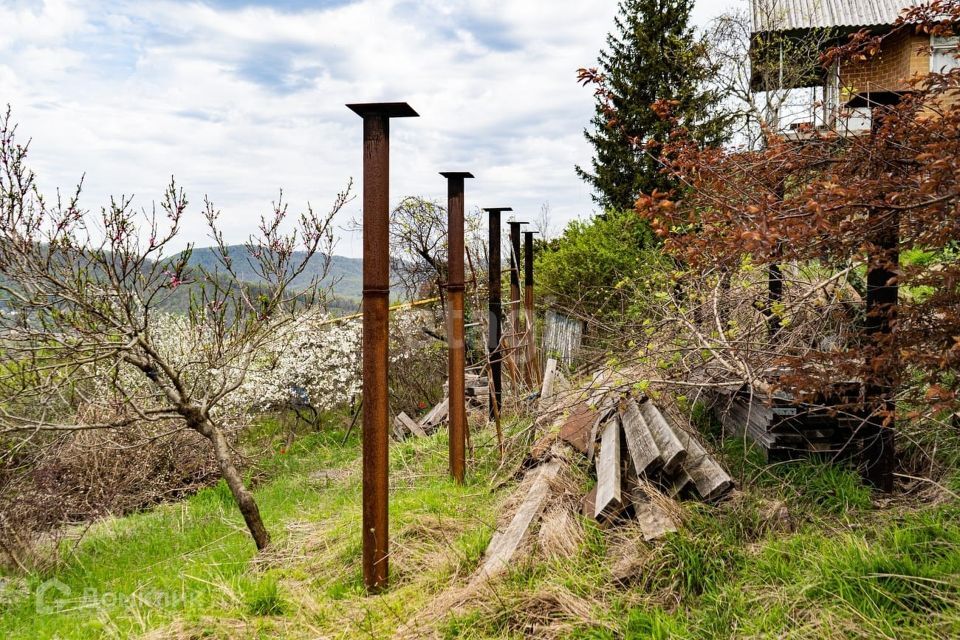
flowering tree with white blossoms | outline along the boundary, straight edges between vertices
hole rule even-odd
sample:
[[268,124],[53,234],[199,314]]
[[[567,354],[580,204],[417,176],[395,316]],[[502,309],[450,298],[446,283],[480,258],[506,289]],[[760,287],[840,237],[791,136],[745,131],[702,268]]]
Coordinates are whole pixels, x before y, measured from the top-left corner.
[[243,386],[231,400],[231,404],[239,411],[277,409],[303,402],[318,410],[330,410],[346,405],[361,391],[361,325],[357,320],[336,321],[320,310],[310,310],[300,315],[295,322],[286,324],[250,370]]
[[[358,318],[339,319],[331,317],[321,309],[310,309],[298,315],[295,322],[286,323],[276,331],[277,338],[266,347],[246,374],[244,384],[229,400],[230,410],[238,414],[260,410],[280,409],[303,403],[319,411],[333,410],[347,405],[361,393],[361,352],[362,324]],[[391,391],[394,396],[401,391],[403,374],[409,371],[422,376],[425,361],[437,360],[441,373],[446,362],[444,351],[429,348],[436,340],[423,332],[421,327],[431,319],[430,314],[421,311],[401,310],[391,314],[390,342]]]
[[[0,120],[0,399],[0,452],[14,451],[48,434],[94,429],[194,431],[206,439],[258,549],[268,546],[270,538],[252,495],[237,468],[229,441],[231,396],[244,386],[248,374],[302,307],[313,305],[318,285],[294,292],[290,286],[315,255],[328,267],[334,216],[346,202],[349,189],[338,195],[326,215],[309,208],[290,222],[286,204],[277,201],[246,245],[249,263],[264,284],[243,282],[221,232],[220,212],[208,201],[202,211],[214,242],[217,265],[208,271],[190,266],[191,249],[174,251],[189,202],[172,181],[156,211],[136,211],[129,197],[114,198],[95,215],[80,208],[80,186],[69,198],[48,202],[37,188],[34,174],[27,166],[28,145],[18,145],[9,110]],[[189,313],[177,319],[159,311],[183,287],[190,287]]]

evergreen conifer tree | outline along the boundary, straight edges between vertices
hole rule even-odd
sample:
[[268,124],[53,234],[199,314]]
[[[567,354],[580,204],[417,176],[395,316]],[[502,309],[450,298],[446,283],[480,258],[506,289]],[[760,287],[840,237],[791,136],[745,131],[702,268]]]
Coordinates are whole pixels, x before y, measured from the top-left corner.
[[659,99],[673,103],[673,114],[706,146],[724,141],[727,119],[719,111],[720,95],[705,85],[712,73],[704,44],[689,23],[694,0],[621,0],[614,31],[607,36],[607,49],[600,53],[599,68],[603,95],[598,95],[596,114],[592,120],[593,130],[583,132],[595,149],[591,172],[578,166],[576,173],[594,187],[594,200],[606,209],[631,210],[639,193],[650,193],[655,189],[665,190],[673,186],[668,176],[661,174],[657,143],[666,141],[671,125],[655,113],[653,106]]

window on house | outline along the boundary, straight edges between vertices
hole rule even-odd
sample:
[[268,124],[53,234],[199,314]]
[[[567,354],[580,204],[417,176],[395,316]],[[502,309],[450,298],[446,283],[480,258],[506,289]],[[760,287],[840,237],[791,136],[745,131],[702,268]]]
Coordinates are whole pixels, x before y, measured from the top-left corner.
[[931,36],[932,51],[931,60],[931,72],[936,73],[946,73],[956,68],[960,67],[960,61],[957,57],[960,40],[957,36],[946,37],[942,36]]

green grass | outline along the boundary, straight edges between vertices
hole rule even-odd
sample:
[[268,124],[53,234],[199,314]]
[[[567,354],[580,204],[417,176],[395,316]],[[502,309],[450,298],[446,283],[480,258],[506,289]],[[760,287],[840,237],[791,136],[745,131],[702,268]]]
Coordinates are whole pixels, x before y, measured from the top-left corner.
[[[172,638],[246,638],[387,637],[448,594],[464,587],[488,544],[499,503],[509,489],[490,491],[498,462],[480,433],[477,438],[479,456],[463,488],[448,481],[445,433],[391,446],[391,589],[379,597],[365,595],[360,570],[360,472],[357,434],[341,447],[342,430],[334,428],[300,437],[289,451],[280,454],[283,432],[279,422],[267,420],[250,441],[271,440],[273,453],[260,466],[255,493],[274,540],[273,548],[258,557],[224,485],[213,486],[182,502],[96,525],[55,576],[29,577],[23,596],[0,598],[0,638],[126,638],[153,633]],[[960,631],[960,505],[950,502],[922,505],[904,499],[880,510],[851,468],[811,460],[766,466],[742,441],[727,441],[722,448],[732,472],[743,482],[736,496],[718,506],[685,502],[681,530],[654,544],[644,543],[630,527],[607,531],[585,522],[576,554],[549,559],[535,552],[524,553],[497,584],[467,597],[431,624],[445,638],[571,637],[580,639],[777,637],[794,638],[955,637]],[[59,580],[48,596],[68,588],[69,594],[51,610],[37,610],[37,592]]]
[[[97,524],[54,575],[30,577],[23,586],[30,592],[0,606],[0,638],[77,638],[130,637],[177,622],[220,637],[233,637],[239,620],[254,638],[259,627],[272,627],[284,616],[302,616],[302,598],[326,600],[310,619],[301,620],[305,627],[322,623],[339,601],[352,600],[351,608],[368,609],[360,621],[374,629],[390,621],[387,606],[369,608],[363,592],[359,562],[360,494],[359,442],[356,433],[341,447],[342,430],[330,430],[299,438],[289,452],[274,455],[260,467],[266,478],[254,491],[275,548],[255,561],[255,550],[224,483],[207,489],[180,503],[165,505],[150,511]],[[446,583],[451,570],[475,567],[491,532],[493,495],[481,480],[489,475],[485,466],[463,487],[455,487],[447,480],[445,436],[393,446],[391,522],[394,544],[393,579],[398,586],[391,595],[408,606],[417,606],[426,596],[407,585],[420,557],[447,543],[457,562],[438,565],[432,580]],[[420,540],[424,532],[450,536],[447,541]],[[336,470],[332,478],[314,479],[310,474],[320,470]],[[37,596],[46,590],[46,606],[37,610]],[[312,555],[304,556],[295,549],[311,545]],[[278,431],[276,425],[268,423],[263,432]]]
[[[810,459],[766,467],[740,442],[725,443],[729,459],[736,459],[750,485],[719,507],[687,502],[684,527],[653,547],[634,541],[640,566],[627,586],[611,580],[612,559],[618,555],[609,534],[589,527],[579,555],[561,563],[534,561],[520,564],[498,590],[495,603],[449,617],[443,630],[447,638],[523,637],[531,604],[539,594],[561,592],[582,599],[591,613],[555,635],[580,639],[780,637],[793,638],[906,638],[957,637],[960,627],[960,504],[901,506],[876,509],[855,470]],[[552,603],[558,626],[565,620],[562,603]]]
[[[933,509],[855,531],[835,532],[833,536],[811,527],[781,539],[772,535],[754,549],[725,560],[723,569],[715,572],[702,592],[681,600],[679,606],[671,612],[636,609],[630,612],[625,631],[632,627],[669,630],[669,637],[689,638],[762,637],[895,637],[899,638],[954,637],[960,630],[960,535],[956,507]],[[678,540],[690,539],[685,533]]]

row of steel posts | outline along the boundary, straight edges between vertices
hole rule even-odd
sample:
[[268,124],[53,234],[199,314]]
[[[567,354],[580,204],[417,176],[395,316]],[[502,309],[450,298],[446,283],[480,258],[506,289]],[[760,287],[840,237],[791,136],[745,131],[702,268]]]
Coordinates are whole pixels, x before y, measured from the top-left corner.
[[[389,284],[389,132],[391,118],[419,116],[407,103],[368,103],[346,105],[363,119],[363,167],[362,224],[363,228],[362,433],[362,560],[365,588],[374,593],[388,585],[389,538],[388,533],[389,465],[388,390]],[[446,287],[449,303],[447,321],[449,395],[449,468],[452,479],[459,484],[464,482],[467,426],[465,406],[464,243],[464,179],[475,177],[467,172],[443,172],[448,188],[448,276]],[[532,384],[539,375],[534,336],[533,286],[533,232],[524,233],[525,262],[523,303],[527,330],[522,340],[518,331],[520,312],[520,226],[525,223],[511,221],[511,333],[509,343],[511,352],[524,354],[524,371],[516,371]],[[497,420],[502,406],[502,375],[503,353],[500,245],[501,213],[513,209],[502,207],[483,209],[489,214],[489,291],[488,370],[492,388],[490,394],[490,417]]]

